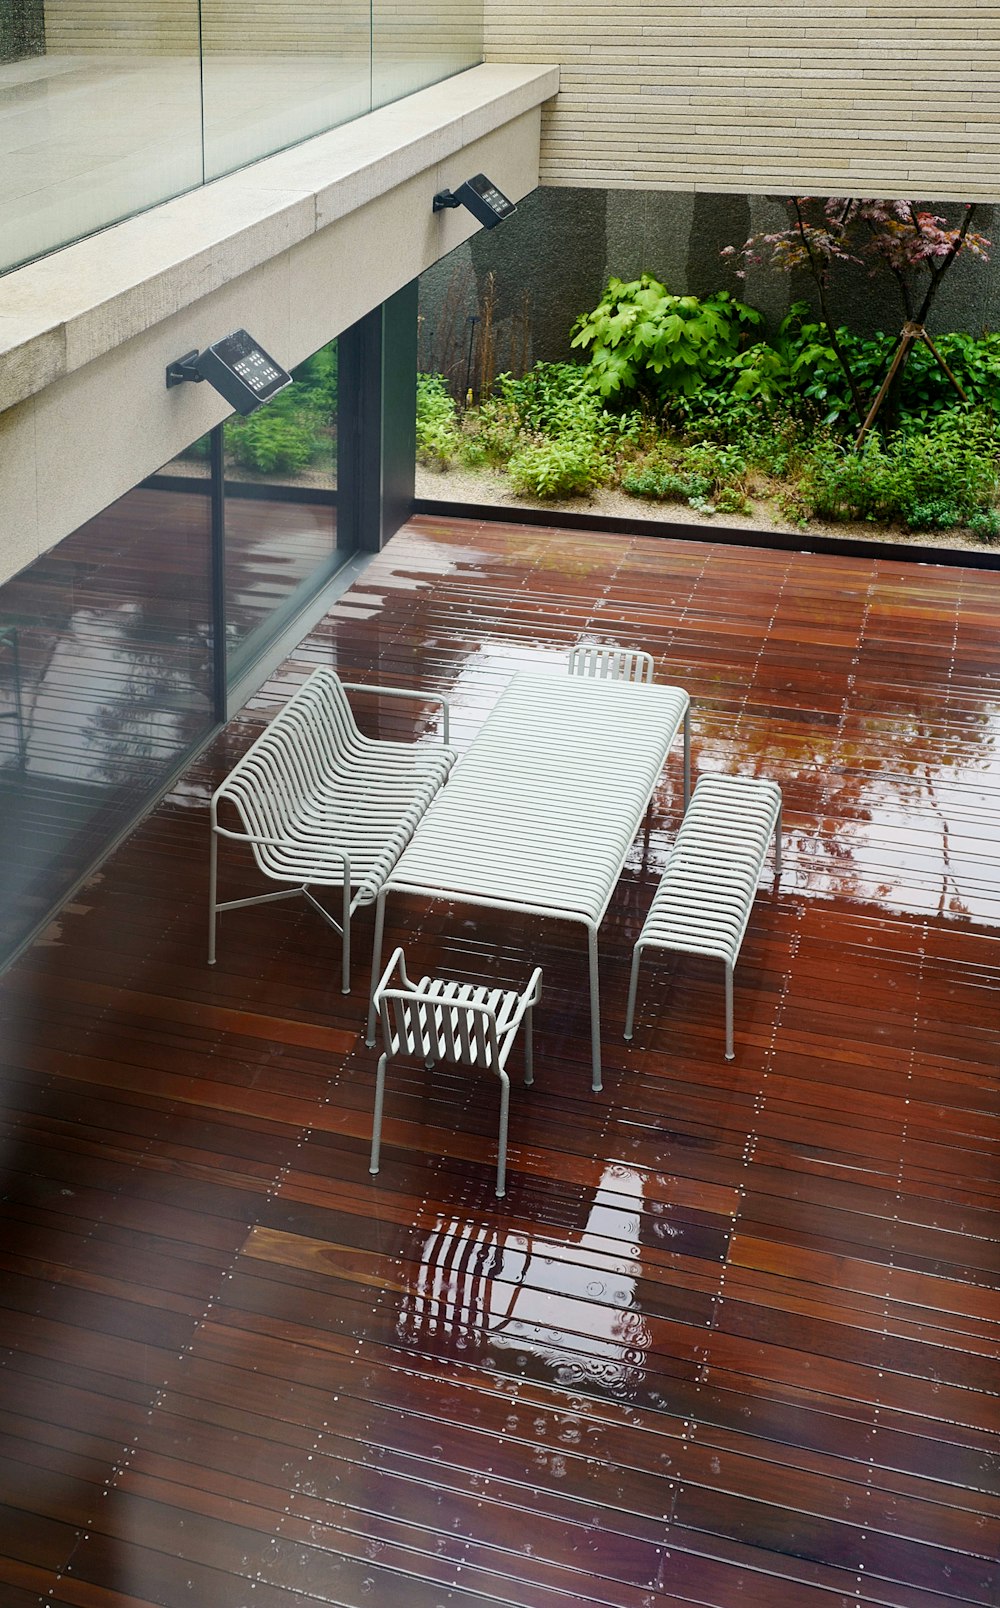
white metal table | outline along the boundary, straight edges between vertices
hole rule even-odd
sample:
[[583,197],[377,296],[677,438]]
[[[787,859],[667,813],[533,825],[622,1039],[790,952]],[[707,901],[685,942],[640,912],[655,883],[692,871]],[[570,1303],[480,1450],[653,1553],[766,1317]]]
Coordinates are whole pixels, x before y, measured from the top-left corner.
[[[442,898],[584,924],[588,932],[591,1009],[593,1089],[601,1089],[600,1024],[597,933],[676,732],[684,725],[684,805],[690,793],[689,697],[682,688],[524,671],[516,674],[443,788],[434,798],[379,894],[376,907],[372,987],[380,976],[386,898],[392,891]],[[368,1015],[368,1043],[374,1043],[374,1009]]]

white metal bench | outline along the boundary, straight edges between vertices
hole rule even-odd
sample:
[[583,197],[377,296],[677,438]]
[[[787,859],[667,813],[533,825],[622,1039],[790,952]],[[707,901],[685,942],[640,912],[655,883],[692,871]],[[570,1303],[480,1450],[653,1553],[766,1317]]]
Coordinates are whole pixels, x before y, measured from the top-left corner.
[[[408,978],[402,949],[396,949],[375,991],[373,1001],[381,1022],[384,1047],[377,1070],[370,1172],[379,1172],[385,1072],[388,1059],[401,1055],[420,1057],[429,1067],[439,1060],[497,1075],[501,1088],[496,1195],[501,1198],[505,1192],[509,1086],[506,1062],[522,1021],[525,1027],[524,1081],[529,1087],[533,1080],[532,1051],[532,1011],[540,996],[542,971],[536,967],[522,993],[425,977],[414,983]],[[395,987],[389,985],[398,966],[399,977]]]
[[733,970],[748,923],[769,840],[774,834],[776,878],[781,872],[781,794],[778,785],[770,780],[707,774],[698,781],[676,838],[646,920],[634,948],[624,1037],[632,1039],[639,966],[644,950],[651,948],[689,953],[722,960],[725,966],[726,1059],[733,1059]]
[[[290,698],[216,791],[211,802],[209,964],[214,964],[218,912],[302,895],[343,938],[342,988],[349,993],[351,918],[357,908],[373,903],[430,801],[445,780],[456,756],[448,746],[448,703],[422,691],[343,683],[334,671],[319,666]],[[441,704],[443,711],[443,747],[368,738],[359,731],[345,692],[359,691]],[[295,885],[275,892],[220,903],[217,898],[218,843],[221,837],[250,845],[259,870],[270,879]],[[310,891],[312,886],[341,888],[341,920],[335,920]],[[220,824],[219,807],[228,803],[234,809],[242,830]]]

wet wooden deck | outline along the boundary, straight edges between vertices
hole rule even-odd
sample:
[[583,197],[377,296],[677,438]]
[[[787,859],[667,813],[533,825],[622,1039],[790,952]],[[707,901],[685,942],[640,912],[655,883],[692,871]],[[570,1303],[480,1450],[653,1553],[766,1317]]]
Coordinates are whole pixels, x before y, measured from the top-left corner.
[[[710,1605],[714,1608],[929,1608],[997,1602],[997,1075],[1000,1062],[1000,751],[1000,575],[969,570],[424,519],[416,519],[1,985],[6,1112],[0,1338],[3,1467],[0,1602],[101,1608],[291,1608],[304,1603],[429,1608]],[[722,980],[705,964],[678,961],[647,973],[633,1045],[620,1039],[629,955],[679,814],[679,756],[669,762],[648,838],[637,840],[602,934],[605,1091],[589,1091],[585,951],[579,931],[458,908],[399,907],[391,931],[428,968],[513,981],[544,965],[534,1089],[512,1093],[509,1197],[493,1198],[495,1091],[442,1070],[402,1069],[391,1080],[381,1177],[366,1173],[375,1056],[361,1042],[371,916],[359,921],[353,995],[340,995],[337,941],[306,908],[285,904],[224,916],[217,969],[204,966],[207,791],[311,665],[449,694],[463,749],[517,667],[552,666],[582,636],[646,647],[694,700],[694,766],[773,775],[785,791],[785,872],[763,880],[736,976],[736,1061],[722,1059]],[[385,706],[383,731],[406,730],[404,711]]]

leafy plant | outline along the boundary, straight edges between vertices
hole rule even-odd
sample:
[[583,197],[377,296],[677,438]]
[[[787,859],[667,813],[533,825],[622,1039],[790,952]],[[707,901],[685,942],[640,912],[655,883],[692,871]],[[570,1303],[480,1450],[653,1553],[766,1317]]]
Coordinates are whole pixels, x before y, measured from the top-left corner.
[[456,406],[443,375],[417,374],[416,439],[418,461],[440,468],[446,467],[458,455],[461,445],[461,437]]
[[676,469],[655,466],[647,463],[633,468],[624,473],[621,480],[622,489],[631,495],[657,501],[670,502],[705,503],[712,490],[711,480],[694,473],[686,474]]
[[542,499],[564,498],[582,494],[605,482],[609,475],[609,465],[596,440],[589,435],[567,433],[553,437],[540,437],[519,449],[509,461],[508,471],[512,485],[517,489]]
[[628,283],[612,277],[598,306],[574,322],[572,345],[589,351],[592,380],[601,397],[624,397],[635,393],[658,405],[671,393],[691,394],[701,385],[717,376],[738,353],[742,334],[762,324],[761,314],[720,291],[705,299],[674,295],[647,273]]
[[998,488],[996,424],[989,418],[957,410],[938,418],[923,434],[898,432],[886,442],[870,435],[859,450],[850,451],[831,440],[817,442],[804,468],[798,490],[808,514],[832,520],[863,519],[887,523],[898,521],[913,530],[950,528],[991,510]]
[[988,508],[978,510],[969,518],[969,527],[972,534],[985,543],[991,544],[1000,540],[1000,511],[992,506]]

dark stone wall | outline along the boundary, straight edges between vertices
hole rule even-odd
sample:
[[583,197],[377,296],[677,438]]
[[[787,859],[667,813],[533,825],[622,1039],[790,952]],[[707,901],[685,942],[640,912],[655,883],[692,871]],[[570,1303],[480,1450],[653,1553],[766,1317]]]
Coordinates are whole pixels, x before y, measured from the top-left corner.
[[[653,191],[539,188],[519,204],[517,212],[497,230],[480,232],[421,278],[421,367],[477,378],[479,326],[468,321],[480,313],[489,274],[494,274],[495,370],[570,358],[570,324],[598,302],[609,274],[628,279],[648,270],[674,291],[702,295],[723,287],[759,309],[773,332],[793,301],[815,299],[808,275],[783,276],[752,269],[743,282],[720,253],[725,245],[739,245],[752,233],[786,227],[787,211],[782,202],[761,197]],[[989,264],[963,257],[950,272],[929,321],[932,333],[959,328],[976,334],[1000,327],[1000,206],[979,208],[974,226],[994,242]],[[833,304],[838,319],[864,335],[879,329],[899,330],[903,314],[896,288],[886,275],[873,282],[864,269],[847,267],[836,276]],[[948,203],[932,204],[935,211],[954,219],[961,210]]]
[[45,49],[44,0],[0,0],[0,62],[9,62],[43,54]]

